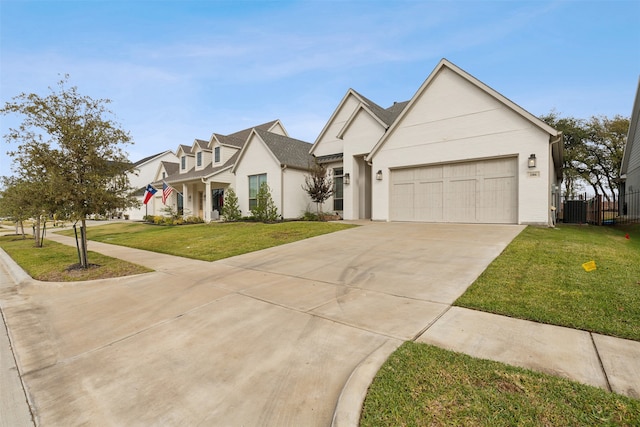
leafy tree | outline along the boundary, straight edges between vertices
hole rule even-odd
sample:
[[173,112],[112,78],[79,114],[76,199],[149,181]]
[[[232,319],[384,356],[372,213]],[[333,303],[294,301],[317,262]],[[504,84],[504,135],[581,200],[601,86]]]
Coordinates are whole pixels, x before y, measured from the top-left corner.
[[264,222],[274,222],[278,220],[278,213],[277,208],[272,198],[270,189],[267,183],[263,182],[259,188],[256,198],[257,202],[255,207],[250,210],[256,220]]
[[565,189],[565,196],[571,198],[575,198],[581,189],[581,185],[582,177],[581,170],[578,166],[582,157],[583,143],[587,136],[583,121],[572,117],[561,118],[555,111],[541,117],[541,119],[551,126],[563,133],[564,146],[563,165],[563,178]]
[[586,124],[586,129],[588,136],[586,143],[586,155],[585,159],[589,165],[588,174],[591,179],[592,185],[596,193],[604,195],[606,199],[610,200],[609,194],[613,193],[618,189],[618,185],[624,148],[629,127],[629,119],[618,115],[611,119],[603,116],[591,118]]
[[30,187],[29,182],[12,177],[3,177],[3,189],[0,193],[0,216],[5,217],[15,222],[16,226],[16,234],[18,234],[18,228],[20,228],[23,239],[26,238],[24,230],[24,221],[33,216],[33,203],[32,190]]
[[238,198],[235,192],[232,188],[227,188],[229,189],[225,190],[222,211],[222,216],[224,217],[224,221],[238,221],[241,217],[241,212],[239,206]]
[[81,267],[87,268],[86,218],[93,214],[105,215],[113,211],[135,206],[136,202],[130,191],[126,170],[131,166],[119,145],[132,143],[129,134],[123,130],[108,116],[112,114],[105,106],[111,101],[107,99],[94,100],[79,93],[76,87],[66,88],[68,75],[58,83],[58,91],[51,88],[47,96],[23,93],[15,97],[0,110],[2,114],[19,114],[24,118],[18,129],[11,129],[5,139],[18,143],[18,150],[8,153],[14,157],[15,172],[29,182],[38,183],[42,191],[34,193],[35,200],[44,209],[68,213],[71,219],[81,222],[81,238],[79,244],[79,255]]
[[305,183],[302,187],[305,192],[309,195],[312,201],[316,203],[318,218],[320,215],[320,206],[334,193],[333,182],[330,176],[328,175],[326,167],[316,162],[309,170],[309,174],[305,176]]
[[627,118],[616,116],[612,119],[603,116],[599,117],[592,117],[588,120],[577,119],[572,117],[561,117],[554,111],[540,118],[555,128],[563,132],[564,142],[564,153],[563,176],[567,197],[575,197],[581,183],[586,183],[592,188],[595,194],[600,194],[608,199],[616,191],[619,174],[629,122]]

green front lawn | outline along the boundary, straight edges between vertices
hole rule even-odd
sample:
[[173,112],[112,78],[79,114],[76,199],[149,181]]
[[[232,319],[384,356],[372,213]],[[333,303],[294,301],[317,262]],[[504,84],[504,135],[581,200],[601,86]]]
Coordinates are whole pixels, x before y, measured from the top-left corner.
[[[506,365],[501,363],[478,359],[423,344],[409,342],[402,345],[381,368],[369,389],[363,408],[360,426],[433,426],[456,425],[491,426],[586,425],[637,426],[640,418],[640,401],[567,380]],[[581,329],[640,341],[640,224],[624,227],[560,226],[556,229],[529,227],[522,232],[454,304],[461,306],[541,322]],[[588,272],[581,266],[588,261],[595,261],[597,269]]]
[[640,401],[567,380],[491,361],[478,359],[425,344],[409,342],[402,345],[383,365],[372,383],[364,403],[360,426],[488,426],[637,426],[640,415]]
[[[207,261],[213,261],[288,243],[353,227],[353,225],[341,223],[295,221],[270,224],[248,222],[203,224],[179,226],[159,226],[140,223],[114,223],[102,226],[88,227],[87,237],[91,240]],[[61,233],[72,237],[74,231],[66,231]]]
[[[540,322],[570,327],[640,341],[640,224],[623,227],[607,227],[562,225],[554,229],[529,227],[522,232],[454,304],[460,306]],[[594,260],[598,269],[588,272],[583,269],[582,264]]]
[[152,271],[148,268],[93,252],[89,252],[88,257],[91,267],[87,269],[70,268],[78,263],[77,251],[75,247],[60,244],[45,239],[44,246],[40,248],[35,248],[35,242],[33,238],[22,239],[22,236],[0,236],[0,247],[34,279],[44,281],[78,281],[117,277],[144,273]]

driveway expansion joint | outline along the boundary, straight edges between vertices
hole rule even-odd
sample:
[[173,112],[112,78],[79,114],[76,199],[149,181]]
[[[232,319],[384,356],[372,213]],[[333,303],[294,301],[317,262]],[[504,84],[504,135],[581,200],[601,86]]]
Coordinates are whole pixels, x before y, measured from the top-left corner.
[[600,367],[603,373],[604,378],[606,383],[607,390],[610,392],[613,392],[613,390],[606,370],[604,364],[597,346],[594,339],[593,334],[594,333],[589,332],[589,336],[593,345],[596,356]]
[[447,305],[447,307],[438,315],[433,319],[420,331],[410,340],[415,342],[419,337],[426,333],[429,329],[430,328],[451,309],[452,305]]

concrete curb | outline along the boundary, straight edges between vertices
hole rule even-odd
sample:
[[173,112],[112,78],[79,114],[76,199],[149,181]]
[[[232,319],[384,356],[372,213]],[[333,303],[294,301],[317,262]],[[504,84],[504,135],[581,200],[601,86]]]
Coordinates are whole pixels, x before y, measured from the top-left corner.
[[403,342],[399,340],[388,340],[370,354],[362,361],[358,365],[351,374],[341,392],[334,413],[332,423],[332,427],[358,427],[363,403],[369,388],[375,376],[382,365],[388,358]]
[[4,250],[0,248],[0,261],[2,261],[7,271],[16,285],[25,285],[30,283],[35,280],[25,272]]

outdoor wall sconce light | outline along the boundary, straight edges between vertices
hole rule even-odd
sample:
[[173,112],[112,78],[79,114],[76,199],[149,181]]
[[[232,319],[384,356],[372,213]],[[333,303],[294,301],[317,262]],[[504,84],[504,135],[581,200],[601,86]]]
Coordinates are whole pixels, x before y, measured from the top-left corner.
[[381,181],[383,176],[381,170],[378,170],[376,174],[376,180]]
[[344,176],[344,184],[346,185],[350,184],[350,175],[349,173],[345,173]]
[[191,202],[192,198],[192,196],[190,195],[188,195],[188,201]]
[[536,166],[536,158],[535,154],[531,154],[528,159],[528,168],[535,168]]

